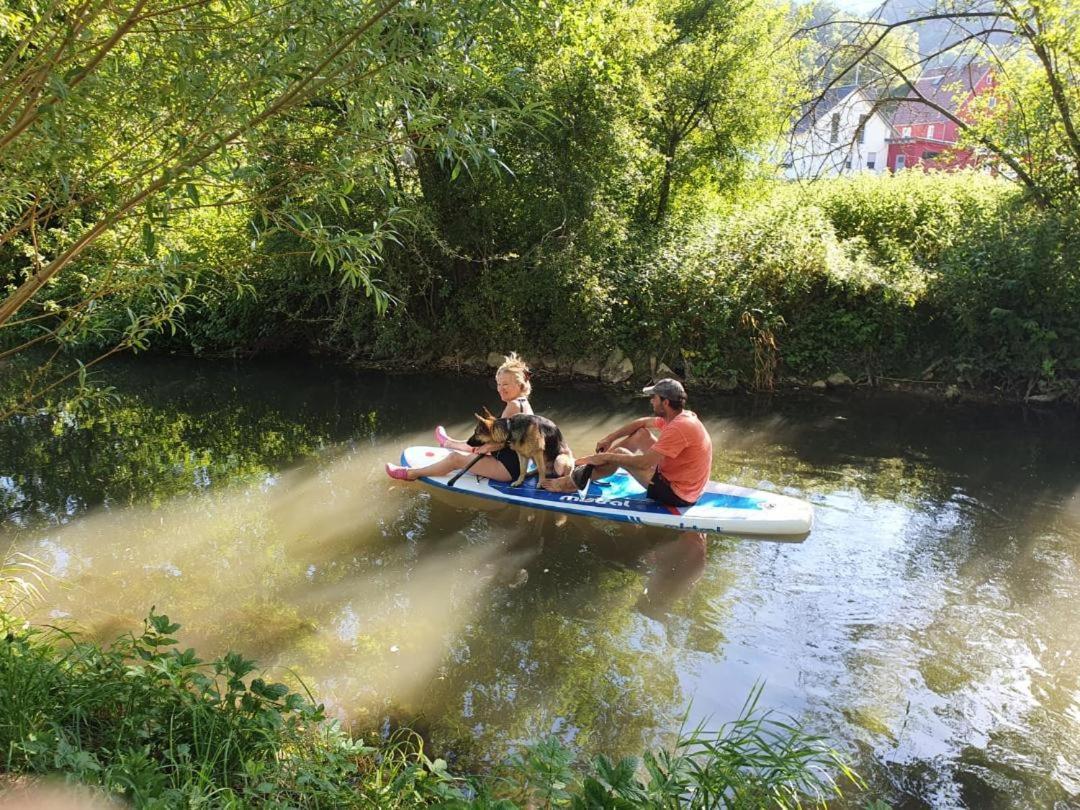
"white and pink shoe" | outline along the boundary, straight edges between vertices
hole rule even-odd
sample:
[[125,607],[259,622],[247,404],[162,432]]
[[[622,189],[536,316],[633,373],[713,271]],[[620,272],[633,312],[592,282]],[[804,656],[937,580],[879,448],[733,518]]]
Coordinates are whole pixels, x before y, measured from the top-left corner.
[[385,464],[385,469],[386,473],[390,478],[398,480],[409,481],[408,474],[409,468],[402,466],[393,464],[389,462]]
[[435,428],[434,435],[439,447],[445,447],[446,444],[450,439],[443,426],[440,425]]

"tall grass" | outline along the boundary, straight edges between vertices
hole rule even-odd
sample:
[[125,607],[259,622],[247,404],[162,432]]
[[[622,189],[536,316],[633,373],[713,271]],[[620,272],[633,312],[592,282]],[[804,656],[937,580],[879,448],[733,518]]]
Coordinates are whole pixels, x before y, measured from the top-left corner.
[[7,629],[7,623],[21,615],[25,609],[40,601],[42,594],[41,588],[48,575],[37,560],[25,554],[9,548],[0,559],[0,629]]
[[700,728],[683,735],[675,748],[613,763],[601,756],[584,769],[576,769],[572,752],[552,738],[525,749],[496,774],[479,777],[453,776],[444,760],[429,758],[421,738],[407,731],[371,746],[349,736],[306,696],[256,676],[255,664],[234,653],[208,663],[175,646],[176,625],[153,611],[141,631],[105,647],[55,629],[13,626],[0,645],[0,765],[7,774],[59,775],[145,807],[464,807],[495,808],[567,806],[577,808],[622,807],[793,807],[822,804],[841,793],[841,783],[860,785],[858,778],[826,741],[757,709],[761,688],[754,689],[739,718],[711,734]]
[[799,726],[758,708],[763,686],[754,687],[737,718],[712,732],[701,726],[681,734],[674,748],[645,753],[643,759],[627,758],[615,763],[601,754],[580,779],[575,777],[568,751],[553,739],[534,746],[509,762],[511,797],[526,806],[570,805],[575,808],[720,808],[794,808],[806,806],[824,807],[830,799],[842,797],[844,787],[864,788],[864,783],[825,738],[809,733]]

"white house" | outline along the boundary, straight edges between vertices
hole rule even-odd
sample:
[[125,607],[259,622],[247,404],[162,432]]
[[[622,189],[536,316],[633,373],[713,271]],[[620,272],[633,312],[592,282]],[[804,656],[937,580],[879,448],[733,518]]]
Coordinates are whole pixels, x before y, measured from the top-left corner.
[[821,176],[832,176],[860,171],[883,172],[887,170],[888,139],[891,134],[891,127],[862,88],[850,85],[831,89],[805,112],[790,135],[781,163],[786,179],[809,179]]

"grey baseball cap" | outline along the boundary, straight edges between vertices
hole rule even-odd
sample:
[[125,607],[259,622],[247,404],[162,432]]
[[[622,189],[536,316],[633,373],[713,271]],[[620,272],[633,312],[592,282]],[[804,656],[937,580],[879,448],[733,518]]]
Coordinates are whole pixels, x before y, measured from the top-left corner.
[[655,394],[664,399],[673,400],[681,400],[685,401],[687,397],[686,392],[682,384],[677,380],[670,378],[664,378],[651,385],[642,389],[642,395],[650,397]]

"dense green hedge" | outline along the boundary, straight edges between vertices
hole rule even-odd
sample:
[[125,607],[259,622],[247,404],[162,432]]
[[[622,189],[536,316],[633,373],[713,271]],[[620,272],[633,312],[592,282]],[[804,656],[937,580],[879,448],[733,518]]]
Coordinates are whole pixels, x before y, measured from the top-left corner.
[[[908,173],[880,182],[862,180],[824,184],[815,196],[842,241],[865,240],[874,264],[918,279],[921,287],[912,300],[912,311],[899,324],[906,332],[914,370],[925,361],[939,361],[961,381],[982,386],[1001,385],[1010,387],[1065,384],[1080,377],[1080,219],[1075,212],[1045,211],[1028,204],[1013,187],[979,174],[927,175]],[[886,355],[884,369],[903,368],[904,355]]]
[[[643,375],[652,356],[692,378],[753,386],[844,371],[855,378],[918,378],[932,366],[935,380],[1017,395],[1045,392],[1074,394],[1080,374],[1080,220],[1076,214],[1035,208],[1009,182],[978,173],[926,174],[912,171],[895,176],[865,176],[800,185],[778,183],[745,190],[741,200],[713,205],[708,213],[683,210],[662,231],[636,225],[613,206],[597,205],[570,229],[517,254],[509,247],[494,260],[471,261],[449,254],[434,214],[421,210],[381,268],[382,282],[400,303],[380,318],[369,299],[286,244],[246,259],[237,244],[236,225],[195,239],[186,275],[195,290],[183,314],[184,332],[147,337],[156,349],[246,355],[270,352],[317,352],[352,360],[425,365],[449,354],[467,357],[515,349],[532,358],[554,358],[564,363],[621,349]],[[121,295],[97,303],[96,318],[125,326],[130,302]]]
[[[854,376],[912,378],[933,365],[938,380],[1022,393],[1068,385],[1080,375],[1080,242],[1077,216],[1033,208],[1010,183],[980,174],[909,174],[824,181],[803,187],[781,183],[711,216],[683,216],[662,232],[638,232],[615,238],[604,223],[584,223],[576,235],[522,255],[472,268],[465,277],[440,267],[436,251],[427,246],[430,264],[419,268],[415,251],[398,251],[386,265],[386,280],[402,304],[386,319],[376,319],[365,297],[296,262],[255,270],[257,299],[220,296],[190,324],[192,343],[205,351],[313,350],[368,360],[423,362],[454,353],[473,355],[512,348],[565,361],[621,349],[642,369],[651,355],[696,378],[754,383],[754,338],[766,329],[775,339],[780,363],[773,376],[808,379],[841,369]],[[757,328],[742,317],[753,312]],[[419,228],[412,244],[424,242]]]

